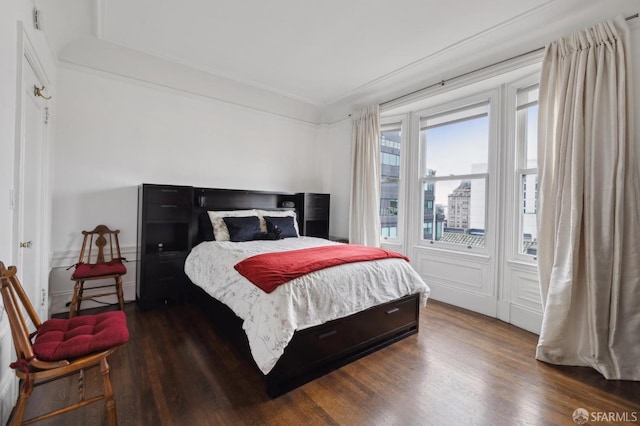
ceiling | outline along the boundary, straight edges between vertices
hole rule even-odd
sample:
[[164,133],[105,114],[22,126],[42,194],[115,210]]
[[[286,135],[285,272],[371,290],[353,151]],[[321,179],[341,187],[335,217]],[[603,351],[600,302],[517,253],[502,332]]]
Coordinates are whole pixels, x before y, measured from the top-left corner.
[[528,44],[537,47],[544,34],[557,27],[565,30],[574,17],[592,10],[582,20],[591,20],[603,10],[626,10],[635,0],[463,0],[453,1],[431,0],[241,0],[231,1],[209,0],[36,0],[36,6],[44,10],[45,29],[58,55],[70,44],[87,37],[192,68],[211,75],[227,79],[320,107],[330,105],[350,97],[361,95],[403,75],[417,74],[426,75],[436,67],[448,68],[448,58],[454,55],[462,63],[466,56],[481,60],[485,48],[487,59],[499,48],[503,56]]

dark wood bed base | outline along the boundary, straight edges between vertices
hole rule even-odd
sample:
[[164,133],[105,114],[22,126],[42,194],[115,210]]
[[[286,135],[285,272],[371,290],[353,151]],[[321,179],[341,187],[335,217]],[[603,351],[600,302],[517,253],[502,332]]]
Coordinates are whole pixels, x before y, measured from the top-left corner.
[[[419,324],[419,294],[410,295],[318,326],[296,332],[279,360],[271,371],[265,375],[259,370],[250,353],[247,337],[242,328],[242,320],[234,314],[230,308],[210,296],[198,286],[190,283],[190,300],[201,306],[212,319],[222,334],[234,344],[250,361],[258,373],[264,377],[267,394],[273,398],[368,354],[418,332]],[[281,209],[283,201],[288,201],[294,194],[269,192],[200,188],[194,188],[194,226],[191,227],[193,246],[202,241],[202,234],[198,229],[199,215],[207,210],[268,209]]]

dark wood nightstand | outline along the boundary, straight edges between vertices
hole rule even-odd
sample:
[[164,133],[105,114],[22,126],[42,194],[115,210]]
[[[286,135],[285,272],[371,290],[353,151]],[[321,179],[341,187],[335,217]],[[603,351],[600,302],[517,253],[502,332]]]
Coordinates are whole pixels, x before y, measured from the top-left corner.
[[190,247],[189,230],[192,217],[193,187],[184,186],[143,184],[139,186],[138,203],[138,234],[137,241],[139,262],[137,267],[136,300],[143,306],[151,306],[183,301],[186,293],[186,277],[184,271],[184,263]]
[[330,198],[330,194],[310,193],[298,193],[296,196],[296,206],[301,215],[300,226],[300,235],[318,237],[328,239],[329,237]]

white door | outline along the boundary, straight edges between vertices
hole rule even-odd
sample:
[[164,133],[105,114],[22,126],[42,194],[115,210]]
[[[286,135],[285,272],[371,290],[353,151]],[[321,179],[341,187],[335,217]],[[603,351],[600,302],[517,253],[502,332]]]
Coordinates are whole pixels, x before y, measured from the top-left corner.
[[43,192],[44,146],[46,135],[46,100],[41,96],[37,96],[34,91],[35,86],[39,88],[44,85],[32,67],[29,59],[23,56],[21,103],[21,127],[20,131],[16,194],[17,198],[17,250],[16,265],[18,269],[18,275],[34,307],[41,318],[45,319],[48,313],[47,304],[48,283],[47,278],[43,272],[43,260],[45,252],[43,245],[44,211]]

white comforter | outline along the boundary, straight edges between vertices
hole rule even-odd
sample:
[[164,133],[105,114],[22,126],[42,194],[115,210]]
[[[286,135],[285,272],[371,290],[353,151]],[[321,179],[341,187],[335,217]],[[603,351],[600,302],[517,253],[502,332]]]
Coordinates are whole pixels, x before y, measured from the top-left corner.
[[312,327],[410,294],[421,293],[421,306],[425,306],[430,289],[408,263],[401,259],[389,259],[347,264],[316,271],[282,285],[268,295],[236,271],[234,265],[244,259],[257,254],[336,244],[327,240],[309,237],[301,237],[272,241],[226,242],[204,242],[193,248],[185,263],[185,272],[193,283],[201,287],[210,295],[230,307],[238,317],[244,320],[243,327],[247,335],[253,357],[264,375],[271,370],[284,351],[295,331]]

